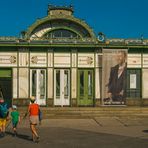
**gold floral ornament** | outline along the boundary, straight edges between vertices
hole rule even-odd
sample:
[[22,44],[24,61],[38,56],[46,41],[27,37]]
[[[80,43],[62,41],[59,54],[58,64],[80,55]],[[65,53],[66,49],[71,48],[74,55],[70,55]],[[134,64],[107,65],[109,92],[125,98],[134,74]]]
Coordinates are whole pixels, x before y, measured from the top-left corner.
[[91,64],[90,65],[93,63],[93,58],[91,57],[87,57],[87,64]]
[[16,63],[16,57],[14,56],[10,56],[10,62],[12,63]]
[[33,64],[37,64],[38,60],[37,56],[33,56],[32,58],[31,56],[31,61]]
[[88,64],[91,65],[93,62],[93,58],[91,57],[86,57],[86,59],[81,59],[78,61],[84,61]]

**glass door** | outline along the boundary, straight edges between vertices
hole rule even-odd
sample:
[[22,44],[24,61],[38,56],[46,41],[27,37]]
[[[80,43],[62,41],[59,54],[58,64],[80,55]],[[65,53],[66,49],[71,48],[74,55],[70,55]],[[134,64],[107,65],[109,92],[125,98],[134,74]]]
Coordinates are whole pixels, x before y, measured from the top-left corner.
[[54,105],[62,106],[66,106],[70,105],[70,71],[66,69],[55,69],[54,72]]
[[91,106],[93,105],[94,89],[93,73],[93,70],[89,70],[85,69],[86,70],[78,70],[78,105],[87,106]]
[[35,97],[36,98],[36,102],[40,105],[46,105],[46,70],[44,69],[31,69],[30,76],[30,95]]

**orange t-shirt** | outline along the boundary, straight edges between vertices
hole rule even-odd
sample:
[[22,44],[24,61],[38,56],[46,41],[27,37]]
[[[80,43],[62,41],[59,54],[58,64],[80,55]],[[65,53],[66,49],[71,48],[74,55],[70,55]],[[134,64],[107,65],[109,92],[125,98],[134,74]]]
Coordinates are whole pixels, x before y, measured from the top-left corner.
[[29,110],[28,108],[30,115],[31,116],[35,116],[39,115],[39,105],[34,103],[35,104],[30,104],[29,106]]

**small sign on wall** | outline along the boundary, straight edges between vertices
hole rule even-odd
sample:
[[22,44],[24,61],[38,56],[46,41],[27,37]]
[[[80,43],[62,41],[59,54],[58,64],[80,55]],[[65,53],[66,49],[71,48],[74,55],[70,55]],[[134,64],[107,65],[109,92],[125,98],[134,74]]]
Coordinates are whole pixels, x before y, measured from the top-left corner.
[[130,74],[130,89],[136,89],[136,74]]

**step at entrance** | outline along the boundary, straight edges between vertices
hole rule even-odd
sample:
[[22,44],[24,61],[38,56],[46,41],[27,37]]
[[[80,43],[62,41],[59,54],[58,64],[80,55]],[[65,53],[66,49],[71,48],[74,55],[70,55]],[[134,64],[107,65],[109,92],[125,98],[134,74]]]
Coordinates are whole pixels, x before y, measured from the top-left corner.
[[[43,114],[43,118],[47,119],[58,118],[65,118],[69,119],[74,118],[86,118],[103,117],[131,117],[129,118],[138,117],[148,117],[148,108],[144,107],[124,107],[119,108],[109,107],[110,108],[104,107],[97,108],[89,107],[91,108],[85,107],[87,108],[82,107],[74,108],[67,107],[59,108],[61,107],[49,108],[44,107],[42,108],[41,109]],[[21,107],[19,108],[18,108],[22,115],[22,117],[25,113],[27,109],[26,107]]]

